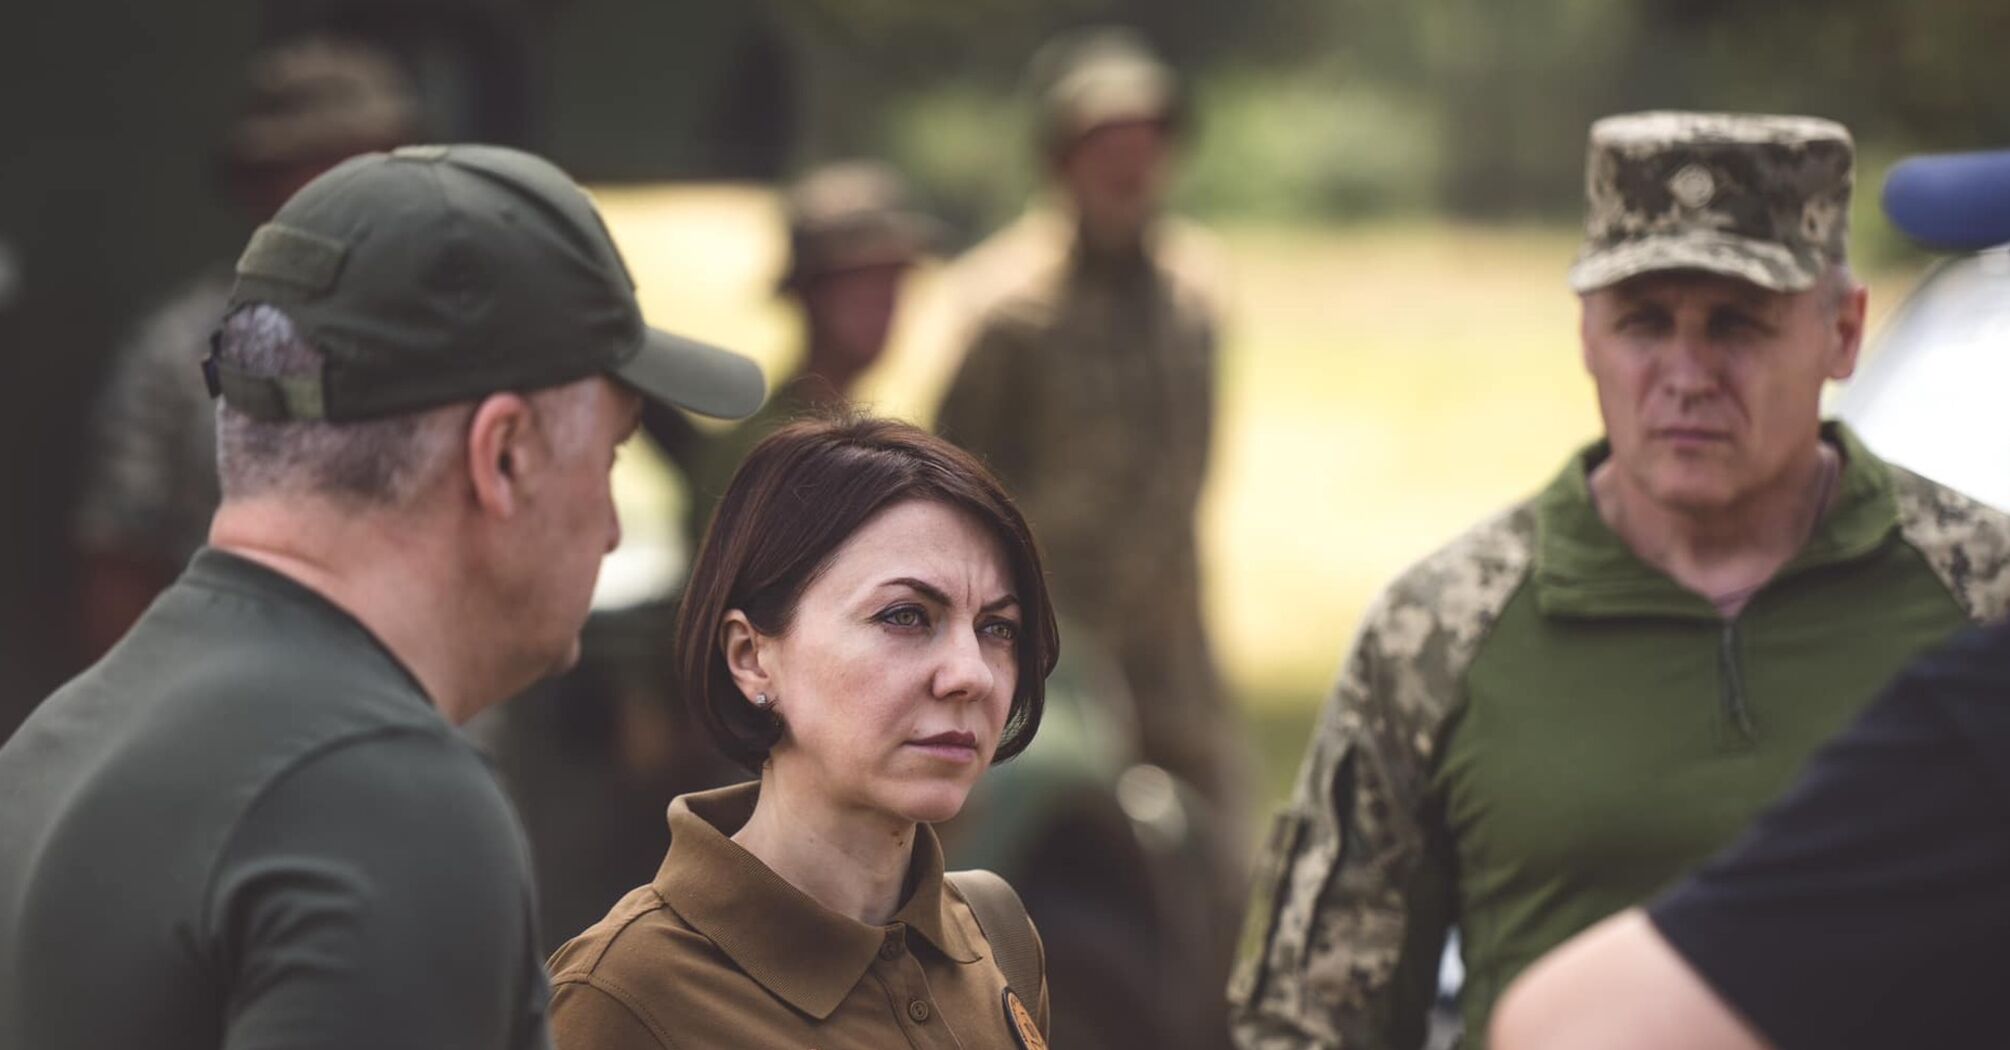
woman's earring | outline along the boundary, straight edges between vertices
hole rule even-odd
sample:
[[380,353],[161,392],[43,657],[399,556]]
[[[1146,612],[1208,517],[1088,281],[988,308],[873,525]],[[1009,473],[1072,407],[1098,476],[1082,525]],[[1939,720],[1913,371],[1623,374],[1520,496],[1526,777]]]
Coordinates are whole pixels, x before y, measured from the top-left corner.
[[766,710],[772,707],[774,702],[772,698],[766,692],[760,692],[753,698],[752,703],[757,709]]

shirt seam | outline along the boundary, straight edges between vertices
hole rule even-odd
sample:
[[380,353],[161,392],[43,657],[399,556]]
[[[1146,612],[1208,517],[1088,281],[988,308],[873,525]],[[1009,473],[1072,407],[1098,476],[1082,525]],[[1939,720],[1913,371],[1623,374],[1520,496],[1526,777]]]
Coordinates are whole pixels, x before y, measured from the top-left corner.
[[669,1035],[664,1026],[657,1021],[653,1014],[641,1005],[639,996],[612,982],[607,981],[590,972],[553,980],[553,992],[554,998],[559,987],[567,985],[579,985],[598,991],[620,1006],[649,1032],[665,1050],[678,1050],[678,1045]]
[[676,914],[661,893],[653,886],[649,886],[650,891],[657,901],[657,905],[638,911],[629,917],[610,933],[598,947],[576,965],[567,968],[567,973],[576,972],[587,978],[594,978],[619,939],[640,920],[658,911],[669,911]]

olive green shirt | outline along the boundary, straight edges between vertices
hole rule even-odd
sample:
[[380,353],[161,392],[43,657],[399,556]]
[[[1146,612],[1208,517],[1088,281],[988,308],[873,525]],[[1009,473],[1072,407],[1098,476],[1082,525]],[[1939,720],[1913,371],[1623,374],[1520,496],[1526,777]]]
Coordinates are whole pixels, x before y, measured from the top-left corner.
[[1576,456],[1541,495],[1484,524],[1407,572],[1372,607],[1314,736],[1292,803],[1273,828],[1231,996],[1239,1045],[1251,1049],[1419,1046],[1448,927],[1459,928],[1467,976],[1461,995],[1469,1048],[1482,1046],[1494,999],[1537,957],[1602,918],[1643,901],[1728,844],[1784,788],[1816,747],[1842,727],[1912,658],[1972,622],[2000,617],[2010,603],[2010,516],[1877,459],[1838,423],[1824,430],[1845,461],[1833,505],[1800,552],[1732,618],[1639,559],[1604,522],[1590,498],[1587,475],[1609,452],[1601,442]]
[[102,1048],[518,1048],[545,1047],[546,982],[536,954],[533,892],[526,846],[505,797],[479,753],[440,715],[412,676],[362,624],[306,587],[243,558],[206,548],[104,659],[45,701],[0,751],[0,1047],[39,1050]]
[[[941,851],[933,831],[923,824],[915,837],[911,894],[889,924],[873,927],[829,910],[791,885],[730,839],[752,814],[758,783],[680,796],[670,807],[671,848],[654,880],[626,895],[605,918],[560,949],[551,959],[553,1037],[561,1050],[696,1050],[723,1047],[814,1047],[820,1050],[872,1050],[908,1046],[924,1050],[1020,1050],[1003,1000],[1007,983],[971,910],[945,883]],[[1044,987],[1032,1008],[1044,1033],[1048,1014]]]

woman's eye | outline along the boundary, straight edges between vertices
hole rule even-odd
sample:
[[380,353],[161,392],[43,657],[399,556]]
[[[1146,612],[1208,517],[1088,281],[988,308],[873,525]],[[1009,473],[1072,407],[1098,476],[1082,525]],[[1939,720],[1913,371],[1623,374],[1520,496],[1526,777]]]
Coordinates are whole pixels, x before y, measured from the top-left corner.
[[1004,641],[1015,641],[1017,636],[1018,625],[1009,621],[996,621],[984,626],[984,631],[994,637]]
[[887,611],[881,617],[881,621],[892,626],[908,628],[925,626],[926,618],[921,609],[911,606],[904,606]]

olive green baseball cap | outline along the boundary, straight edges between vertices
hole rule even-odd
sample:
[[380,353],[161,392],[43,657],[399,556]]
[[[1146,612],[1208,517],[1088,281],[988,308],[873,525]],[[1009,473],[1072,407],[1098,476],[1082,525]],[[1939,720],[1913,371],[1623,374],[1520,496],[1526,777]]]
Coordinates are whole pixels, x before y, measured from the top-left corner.
[[759,408],[765,390],[758,367],[742,356],[645,325],[627,268],[587,193],[556,166],[525,152],[488,145],[429,145],[353,157],[306,185],[254,234],[239,261],[231,308],[258,302],[280,307],[325,359],[318,375],[263,377],[212,359],[205,364],[213,395],[254,418],[347,421],[412,412],[511,390],[535,390],[605,373],[652,399],[712,417],[741,419]]

